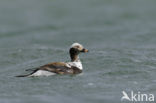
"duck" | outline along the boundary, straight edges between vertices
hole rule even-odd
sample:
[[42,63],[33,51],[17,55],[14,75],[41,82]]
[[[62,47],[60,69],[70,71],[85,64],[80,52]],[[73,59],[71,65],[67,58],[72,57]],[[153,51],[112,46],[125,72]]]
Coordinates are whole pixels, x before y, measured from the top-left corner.
[[49,63],[39,67],[31,69],[27,69],[26,71],[31,71],[31,73],[24,75],[19,75],[15,77],[30,77],[45,76],[49,76],[59,74],[63,75],[64,74],[78,74],[82,73],[83,67],[80,59],[79,56],[80,53],[85,53],[89,52],[89,50],[84,48],[83,45],[82,45],[78,43],[73,43],[70,47],[69,52],[71,60],[70,62],[55,62]]

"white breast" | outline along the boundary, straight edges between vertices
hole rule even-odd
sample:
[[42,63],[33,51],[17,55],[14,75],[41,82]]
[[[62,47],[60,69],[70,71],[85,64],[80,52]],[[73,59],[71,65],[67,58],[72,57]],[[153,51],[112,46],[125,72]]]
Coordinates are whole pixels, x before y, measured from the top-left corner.
[[79,62],[70,62],[66,63],[66,67],[67,65],[70,69],[71,66],[74,66],[80,69],[81,71],[83,69],[81,61],[77,61]]

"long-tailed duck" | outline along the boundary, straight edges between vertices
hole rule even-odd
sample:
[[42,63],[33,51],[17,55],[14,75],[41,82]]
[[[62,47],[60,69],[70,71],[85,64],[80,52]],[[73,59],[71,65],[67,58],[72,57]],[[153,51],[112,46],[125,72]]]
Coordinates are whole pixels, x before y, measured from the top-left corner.
[[32,73],[25,75],[20,75],[15,77],[26,77],[41,76],[48,76],[58,74],[77,74],[81,73],[83,69],[82,64],[79,58],[79,53],[83,52],[84,53],[88,52],[88,50],[84,48],[81,44],[77,43],[73,43],[75,44],[72,44],[69,51],[71,59],[71,62],[55,62],[44,65],[34,69],[29,69],[25,71],[31,70],[32,72]]

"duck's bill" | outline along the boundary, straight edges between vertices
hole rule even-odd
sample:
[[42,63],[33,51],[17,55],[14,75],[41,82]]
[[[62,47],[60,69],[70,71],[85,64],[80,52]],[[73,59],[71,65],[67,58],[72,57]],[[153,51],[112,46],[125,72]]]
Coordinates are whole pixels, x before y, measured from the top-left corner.
[[83,49],[81,52],[86,53],[90,51],[87,49]]

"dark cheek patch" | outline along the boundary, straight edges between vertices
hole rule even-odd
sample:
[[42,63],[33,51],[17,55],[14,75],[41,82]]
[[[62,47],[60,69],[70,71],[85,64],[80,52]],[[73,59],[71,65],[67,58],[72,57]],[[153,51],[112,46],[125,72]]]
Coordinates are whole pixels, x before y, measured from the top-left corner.
[[75,48],[71,48],[70,50],[70,54],[74,55],[78,55],[79,54],[79,50]]

